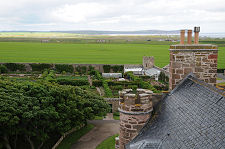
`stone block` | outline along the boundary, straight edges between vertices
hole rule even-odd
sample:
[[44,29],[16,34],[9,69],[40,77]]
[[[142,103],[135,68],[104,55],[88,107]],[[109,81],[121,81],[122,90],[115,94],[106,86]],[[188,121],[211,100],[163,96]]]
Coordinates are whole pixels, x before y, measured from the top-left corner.
[[217,59],[218,55],[217,57],[217,54],[212,54],[208,56],[208,59]]

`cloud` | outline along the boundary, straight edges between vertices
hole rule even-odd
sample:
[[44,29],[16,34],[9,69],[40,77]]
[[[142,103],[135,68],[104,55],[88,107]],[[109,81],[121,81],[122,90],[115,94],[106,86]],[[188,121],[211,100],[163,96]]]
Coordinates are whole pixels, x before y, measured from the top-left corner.
[[102,14],[106,11],[107,11],[107,7],[104,6],[104,5],[97,3],[78,3],[80,4],[73,5],[69,5],[67,4],[62,7],[58,8],[50,13],[50,17],[53,17],[55,20],[60,21],[75,23],[80,22],[88,21],[88,18],[97,17]]
[[1,22],[0,26],[0,30],[85,30],[83,29],[92,30],[138,30],[153,29],[174,30],[184,28],[193,28],[193,26],[197,25],[201,26],[203,32],[225,32],[225,1],[223,0],[177,0],[98,0],[40,0],[36,1],[24,0],[9,0],[5,1],[1,0],[3,5],[0,5],[0,18]]

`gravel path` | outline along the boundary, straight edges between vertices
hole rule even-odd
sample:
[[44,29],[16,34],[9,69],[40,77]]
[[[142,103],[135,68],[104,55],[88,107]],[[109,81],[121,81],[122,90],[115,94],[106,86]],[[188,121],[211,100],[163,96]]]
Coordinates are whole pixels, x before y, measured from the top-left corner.
[[97,146],[99,144],[104,140],[109,137],[115,134],[118,134],[119,132],[119,120],[94,120],[88,122],[95,125],[95,126],[92,130],[80,138],[71,148],[72,149],[95,149]]

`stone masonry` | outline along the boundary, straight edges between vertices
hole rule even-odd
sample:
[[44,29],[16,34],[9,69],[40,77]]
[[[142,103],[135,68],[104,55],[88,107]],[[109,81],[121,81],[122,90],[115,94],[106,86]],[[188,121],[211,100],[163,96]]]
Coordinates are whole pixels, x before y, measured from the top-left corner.
[[119,106],[120,116],[120,124],[119,145],[119,149],[124,149],[124,145],[128,143],[130,141],[137,135],[141,128],[145,125],[147,121],[150,117],[153,109],[152,102],[152,96],[153,92],[149,90],[143,89],[137,89],[135,94],[132,89],[124,89],[123,91],[119,92],[120,98]]
[[181,45],[171,45],[170,48],[170,83],[169,81],[170,86],[170,90],[174,89],[177,84],[188,74],[191,72],[198,78],[210,84],[216,86],[217,69],[218,48],[214,45],[200,44],[189,44],[185,45],[179,44]]
[[154,67],[154,57],[150,56],[151,57],[147,56],[143,56],[143,68],[145,69],[149,69]]

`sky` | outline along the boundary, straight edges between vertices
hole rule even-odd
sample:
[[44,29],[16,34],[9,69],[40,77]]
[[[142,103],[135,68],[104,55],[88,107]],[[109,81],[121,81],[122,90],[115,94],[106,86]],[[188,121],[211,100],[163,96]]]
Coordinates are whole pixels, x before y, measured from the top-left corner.
[[216,33],[225,32],[225,0],[0,0],[0,31],[60,31],[83,30],[98,30],[123,31],[146,30],[168,30],[191,29],[195,26],[200,26],[203,33]]

